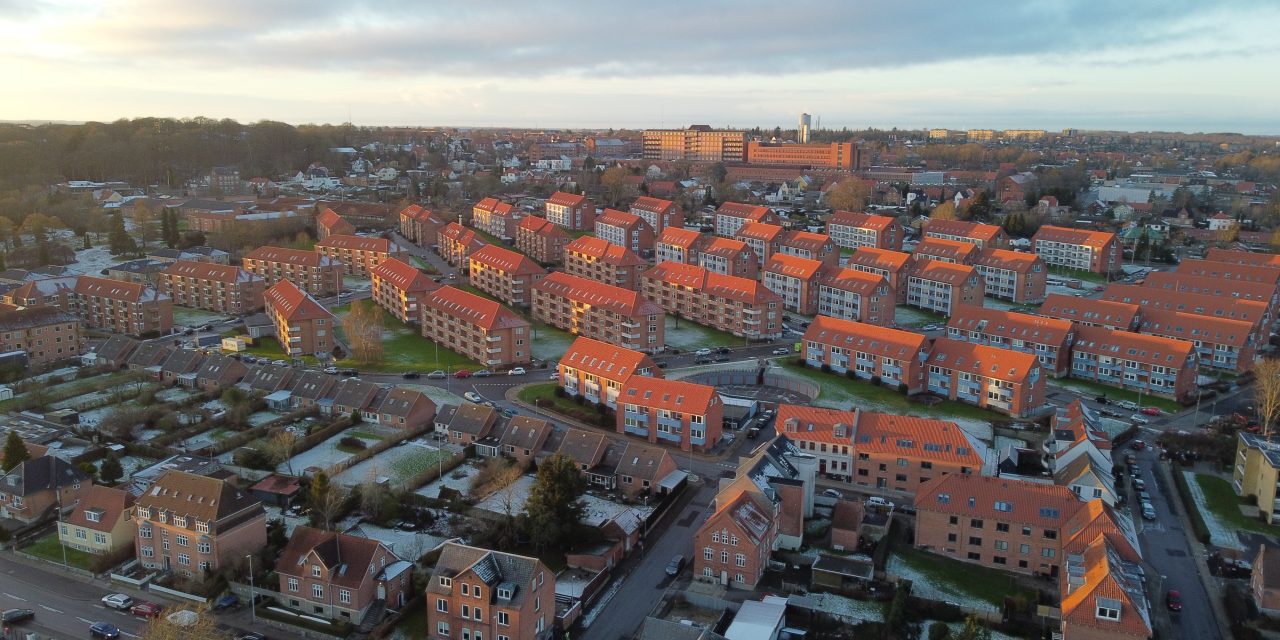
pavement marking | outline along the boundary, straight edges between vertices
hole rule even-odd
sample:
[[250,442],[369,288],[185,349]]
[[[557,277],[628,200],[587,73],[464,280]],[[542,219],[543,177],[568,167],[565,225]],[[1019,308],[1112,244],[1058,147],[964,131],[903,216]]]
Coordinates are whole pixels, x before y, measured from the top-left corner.
[[2,594],[13,599],[25,602],[26,601],[28,601],[24,598],[23,598],[6,592]]
[[89,620],[82,617],[77,617],[78,620],[87,624],[94,624],[95,621]]
[[121,629],[120,632],[123,635],[135,638],[141,637],[140,636]]
[[57,609],[42,604],[38,606],[42,607],[41,608],[54,613],[63,613],[63,612]]

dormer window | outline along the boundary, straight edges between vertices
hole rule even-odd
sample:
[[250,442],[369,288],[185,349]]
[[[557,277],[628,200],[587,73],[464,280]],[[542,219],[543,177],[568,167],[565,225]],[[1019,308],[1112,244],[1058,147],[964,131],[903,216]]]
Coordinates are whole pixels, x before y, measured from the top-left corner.
[[497,597],[502,600],[511,600],[513,595],[511,588],[499,587],[497,590]]
[[88,522],[94,522],[96,523],[101,522],[101,512],[96,510],[91,509],[85,511],[85,517]]
[[438,579],[439,586],[446,588],[451,588],[452,584],[451,578],[440,576]]
[[1108,598],[1097,598],[1096,617],[1099,619],[1113,621],[1120,621],[1121,605],[1119,601]]
[[197,532],[204,533],[209,533],[209,523],[207,522],[197,521],[195,524],[195,528]]
[[149,508],[139,507],[137,510],[137,514],[139,518],[146,519],[150,519],[151,515]]

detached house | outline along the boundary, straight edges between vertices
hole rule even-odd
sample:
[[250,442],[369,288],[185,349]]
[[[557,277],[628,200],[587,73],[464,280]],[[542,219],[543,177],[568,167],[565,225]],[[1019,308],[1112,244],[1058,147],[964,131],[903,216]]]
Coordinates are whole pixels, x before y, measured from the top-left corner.
[[134,502],[134,496],[125,490],[98,485],[89,485],[81,493],[79,503],[58,523],[59,540],[67,547],[96,555],[108,555],[132,549],[134,537],[134,523],[128,512]]
[[507,429],[500,439],[499,445],[502,454],[515,460],[520,464],[528,464],[539,453],[554,429],[551,423],[543,419],[517,415],[510,419]]
[[464,446],[474,443],[487,437],[497,423],[498,413],[492,407],[470,403],[463,403],[452,410],[445,425],[448,441],[453,444]]
[[551,640],[556,613],[555,575],[538,559],[446,542],[443,546],[426,588],[427,634],[434,638],[469,638],[473,640]]
[[0,518],[12,519],[25,524],[32,524],[46,517],[55,515],[58,509],[65,511],[74,506],[81,497],[82,490],[90,484],[90,479],[79,469],[62,459],[51,455],[43,455],[20,463],[0,477]]
[[634,499],[643,494],[657,494],[661,482],[672,474],[678,471],[678,467],[670,454],[665,449],[631,443],[627,445],[617,466],[616,473],[619,489],[629,498]]
[[289,608],[305,614],[360,623],[371,610],[381,611],[381,606],[398,609],[403,607],[412,591],[412,563],[400,560],[385,544],[373,539],[317,529],[307,526],[299,526],[294,529],[276,564],[280,597]]

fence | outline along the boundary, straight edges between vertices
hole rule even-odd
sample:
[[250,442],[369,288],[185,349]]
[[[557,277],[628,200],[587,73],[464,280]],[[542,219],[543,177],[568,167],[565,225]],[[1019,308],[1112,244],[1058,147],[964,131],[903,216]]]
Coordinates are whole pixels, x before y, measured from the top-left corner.
[[208,602],[208,598],[174,589],[154,584],[148,585],[148,590],[172,597],[177,599],[190,601],[200,604],[204,604]]
[[785,374],[766,371],[761,379],[758,368],[725,370],[697,373],[683,378],[683,380],[715,386],[730,385],[758,385],[762,380],[764,385],[778,388],[802,394],[810,398],[817,398],[821,390],[820,384],[789,376]]

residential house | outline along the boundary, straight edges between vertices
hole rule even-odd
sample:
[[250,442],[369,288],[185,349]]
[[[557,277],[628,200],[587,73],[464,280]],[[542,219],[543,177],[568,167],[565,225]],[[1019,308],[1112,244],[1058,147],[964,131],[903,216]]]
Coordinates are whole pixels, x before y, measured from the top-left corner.
[[569,274],[634,291],[639,288],[640,278],[649,264],[635,252],[625,247],[611,243],[602,239],[589,236],[581,236],[564,247],[564,271]]
[[1072,349],[1072,377],[1114,385],[1127,389],[1178,399],[1189,397],[1194,391],[1199,362],[1194,345],[1186,341],[1163,337],[1118,331],[1101,327],[1082,326],[1076,328],[1076,339]]
[[679,471],[675,461],[666,449],[629,443],[623,453],[616,470],[619,488],[630,500],[643,496],[658,494],[660,481]]
[[135,528],[135,554],[144,568],[170,571],[183,576],[198,576],[221,570],[225,565],[262,549],[267,543],[266,514],[259,500],[234,486],[230,480],[173,470],[165,472],[138,497],[133,513]]
[[924,370],[929,348],[928,339],[922,334],[820,315],[813,320],[803,336],[802,356],[809,367],[826,367],[840,375],[852,370],[859,379],[877,380],[888,386],[898,388],[911,395],[924,389]]
[[1049,374],[1056,378],[1066,376],[1070,370],[1070,350],[1074,337],[1074,327],[1071,321],[1034,315],[968,305],[960,307],[947,323],[946,337],[954,340],[987,345],[1034,355]]
[[564,250],[571,240],[569,234],[562,228],[541,217],[529,216],[522,219],[517,226],[515,234],[515,248],[542,265],[559,264],[564,261]]
[[283,280],[288,280],[307,293],[318,298],[337,296],[342,288],[345,266],[339,261],[314,251],[268,246],[261,246],[245,255],[242,261],[244,270],[264,278],[267,288]]
[[398,609],[403,607],[412,592],[412,562],[402,561],[386,544],[370,538],[298,525],[292,532],[276,563],[280,598],[287,607],[306,615],[360,623],[377,601],[385,602],[387,607]]
[[371,271],[380,263],[398,255],[401,251],[398,245],[387,239],[382,238],[347,235],[332,235],[315,244],[315,249],[319,254],[342,263],[346,274],[364,277],[368,277]]
[[265,286],[264,278],[245,270],[232,266],[201,262],[178,261],[171,264],[159,274],[158,289],[169,296],[176,305],[231,315],[245,315],[262,309]]
[[380,263],[370,272],[372,296],[374,302],[403,323],[415,323],[420,319],[419,301],[420,297],[442,286],[425,273],[412,265],[398,258],[392,258]]
[[1260,513],[1270,524],[1280,524],[1280,444],[1263,435],[1242,431],[1237,433],[1237,451],[1233,466],[1233,487],[1239,496],[1255,498]]
[[125,490],[99,485],[88,485],[81,491],[79,501],[58,524],[59,541],[66,547],[95,555],[112,555],[132,550],[134,537],[134,522],[128,513],[134,502],[134,496]]
[[676,444],[681,450],[707,452],[721,439],[725,406],[713,386],[689,382],[642,376],[631,376],[623,385],[617,400],[616,432],[640,436],[652,443]]
[[94,353],[95,357],[93,365],[118,369],[125,367],[129,358],[141,343],[136,339],[126,336],[117,334],[110,337],[99,345]]
[[665,312],[659,305],[641,296],[639,292],[601,283],[561,272],[550,274],[534,285],[532,295],[532,312],[535,319],[577,335],[581,335],[633,350],[647,352],[662,352],[665,348]]
[[1032,304],[1040,302],[1045,299],[1047,283],[1047,269],[1042,259],[1033,254],[1000,249],[983,249],[971,263],[984,278],[985,296],[1007,300],[1021,304]]
[[1121,266],[1121,253],[1115,234],[1110,232],[1073,229],[1048,225],[1040,227],[1032,239],[1032,251],[1042,259],[1046,265],[1103,274],[1119,271]]
[[374,402],[365,412],[366,421],[376,424],[406,430],[415,430],[432,424],[436,413],[436,404],[425,394],[417,390],[401,387],[396,387],[379,393]]
[[1275,545],[1264,541],[1259,547],[1257,552],[1252,561],[1252,572],[1250,578],[1250,590],[1255,605],[1265,615],[1273,617],[1280,615],[1280,559],[1280,550]]
[[470,253],[468,260],[469,284],[495,297],[509,305],[525,307],[531,305],[531,290],[548,272],[531,259],[517,252],[494,245],[487,245]]
[[198,351],[186,349],[177,349],[170,353],[160,367],[160,380],[163,384],[170,385],[180,384],[188,388],[194,388],[196,379],[196,372],[201,366],[204,356]]
[[281,280],[265,292],[265,311],[275,328],[275,336],[284,351],[295,358],[302,355],[329,354],[336,344],[333,337],[336,321],[336,317],[315,299],[288,280]]
[[567,431],[557,448],[556,453],[570,458],[590,484],[612,489],[616,486],[615,466],[604,465],[610,442],[604,435],[594,432],[574,429]]
[[819,261],[827,266],[837,266],[840,254],[836,245],[827,235],[805,231],[789,230],[781,235],[777,240],[776,252],[800,258]]
[[70,295],[70,308],[64,309],[80,317],[88,328],[139,336],[169,334],[173,325],[173,302],[170,297],[142,285],[89,276],[78,276]]
[[1132,324],[1112,327],[1127,330],[1136,330],[1138,325],[1136,309],[1174,311],[1249,322],[1255,327],[1254,334],[1258,340],[1268,337],[1262,330],[1268,323],[1268,305],[1265,301],[1245,299],[1228,295],[1224,296],[1153,287],[1112,283],[1103,292],[1100,299],[1135,307],[1135,316]]
[[786,232],[781,226],[774,224],[747,222],[741,226],[733,238],[748,245],[755,254],[759,265],[763,267],[773,254],[778,251],[779,242]]
[[321,371],[311,370],[303,372],[299,375],[290,391],[290,403],[292,409],[308,409],[319,405],[322,400],[331,397],[331,392],[338,383],[338,379]]
[[554,426],[548,420],[520,415],[511,418],[507,429],[503,434],[499,443],[502,454],[515,460],[519,464],[528,465],[541,450],[554,430]]
[[544,206],[544,215],[548,221],[572,231],[591,231],[594,227],[596,208],[594,204],[584,196],[556,191],[546,202]]
[[1028,417],[1045,404],[1045,380],[1037,357],[1031,354],[940,337],[934,342],[927,361],[926,387],[928,391],[949,399],[997,411],[1018,418]]
[[953,315],[964,305],[981,305],[985,288],[984,280],[974,267],[965,265],[945,263],[932,260],[926,260],[915,263],[906,282],[906,304],[947,316]]
[[194,371],[194,380],[195,388],[205,392],[211,392],[230,387],[236,384],[247,375],[249,368],[239,360],[225,355],[215,353],[203,357],[199,367]]
[[832,241],[838,246],[850,249],[857,249],[865,247],[896,251],[902,251],[903,231],[893,217],[850,211],[836,211],[826,220],[826,230]]
[[1138,329],[1141,333],[1189,341],[1196,347],[1199,363],[1215,368],[1238,374],[1252,370],[1256,359],[1256,325],[1250,322],[1178,311],[1146,308],[1142,313]]
[[294,369],[290,366],[282,365],[261,364],[250,368],[249,373],[235,386],[244,390],[261,392],[265,394],[270,394],[291,388],[296,378]]
[[556,611],[555,575],[538,559],[446,542],[443,546],[426,588],[427,636],[442,638],[470,638],[474,640],[551,640]]
[[491,407],[470,403],[463,403],[455,408],[446,426],[447,439],[450,443],[462,446],[466,446],[487,437],[498,421],[498,412]]
[[11,519],[26,525],[36,523],[47,517],[53,517],[72,508],[80,499],[83,489],[91,484],[89,477],[75,466],[60,458],[48,454],[23,461],[0,477],[0,519]]
[[1263,303],[1266,307],[1263,324],[1267,325],[1276,318],[1277,303],[1280,299],[1277,295],[1277,288],[1267,284],[1242,281],[1233,281],[1203,276],[1195,276],[1164,272],[1152,272],[1145,277],[1143,288],[1166,291],[1175,296],[1179,294],[1193,294],[1218,298],[1224,302],[1232,298]]
[[767,340],[780,338],[782,334],[782,298],[759,282],[747,278],[711,273],[697,266],[663,262],[645,272],[642,279],[642,292],[645,297],[656,302],[668,312],[749,340]]
[[447,348],[487,367],[517,366],[531,362],[531,325],[517,314],[497,302],[446,285],[425,295],[419,302],[422,313],[420,324],[423,336]]
[[320,405],[322,414],[356,416],[363,418],[373,406],[380,390],[377,384],[357,379],[349,378],[338,383],[332,397],[321,401]]
[[616,409],[617,399],[626,383],[634,376],[663,376],[650,355],[579,335],[561,357],[558,364],[558,383],[569,396],[582,396],[590,403],[601,403]]

